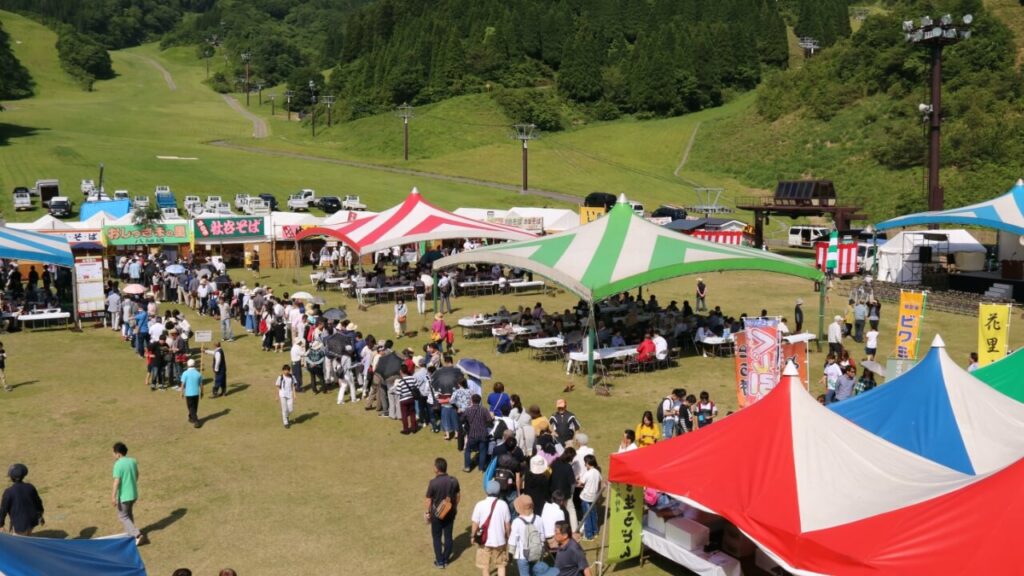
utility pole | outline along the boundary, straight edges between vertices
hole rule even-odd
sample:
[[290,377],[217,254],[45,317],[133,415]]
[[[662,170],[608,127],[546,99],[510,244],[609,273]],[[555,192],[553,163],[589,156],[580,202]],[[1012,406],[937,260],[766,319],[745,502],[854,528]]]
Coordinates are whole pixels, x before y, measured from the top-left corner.
[[407,104],[403,104],[397,108],[397,115],[403,120],[404,142],[403,153],[404,160],[408,161],[409,153],[409,120],[414,117],[413,106]]
[[968,28],[974,20],[971,14],[963,15],[962,26],[956,27],[952,15],[946,14],[936,22],[927,16],[921,18],[917,26],[912,20],[904,21],[902,25],[906,40],[912,44],[929,46],[931,53],[931,105],[922,104],[919,108],[929,123],[928,207],[928,211],[939,211],[944,209],[944,191],[939,182],[941,117],[942,50],[945,46],[955,44],[970,37],[971,32]]
[[528,142],[539,137],[539,133],[536,130],[536,125],[532,124],[517,124],[513,125],[514,131],[513,138],[522,142],[522,191],[528,190]]
[[272,110],[272,116],[276,115],[275,114],[275,107],[276,93],[272,93],[269,97],[271,102]]
[[264,86],[264,85],[262,81],[258,81],[257,80],[256,85],[258,92],[258,98],[259,106],[262,106],[263,101],[262,100],[262,90]]
[[310,80],[308,84],[311,94],[311,110],[312,114],[311,121],[312,133],[312,137],[315,138],[316,134],[316,86],[314,81]]
[[286,98],[287,118],[289,122],[291,118],[291,100],[293,96],[293,92],[291,90],[287,90],[284,94]]
[[323,102],[327,104],[328,122],[327,126],[330,127],[332,124],[332,106],[335,101],[335,96],[331,95],[327,95],[323,96]]
[[251,58],[251,53],[248,51],[241,53],[241,57],[245,65],[245,84],[246,102],[246,106],[249,107],[250,103],[250,91],[249,87],[250,69],[249,65]]

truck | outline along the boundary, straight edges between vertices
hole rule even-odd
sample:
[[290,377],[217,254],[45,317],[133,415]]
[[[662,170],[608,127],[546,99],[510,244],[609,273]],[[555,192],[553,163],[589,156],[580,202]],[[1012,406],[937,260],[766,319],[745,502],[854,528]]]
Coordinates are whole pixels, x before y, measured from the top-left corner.
[[236,209],[243,210],[248,203],[251,198],[249,194],[244,193],[240,193],[235,195],[234,200],[234,206]]
[[346,195],[341,203],[341,208],[345,210],[360,211],[366,210],[366,205],[362,203],[360,197],[357,195]]
[[271,211],[268,203],[264,199],[257,197],[250,197],[242,209],[245,214],[253,216],[262,216],[269,215]]
[[135,197],[131,207],[134,209],[148,209],[150,206],[150,201],[148,197],[139,195]]
[[171,193],[171,189],[169,186],[165,185],[157,185],[155,188],[155,194],[167,193]]
[[57,218],[66,218],[72,216],[72,202],[67,197],[59,196],[54,196],[49,201],[49,214]]
[[81,182],[80,188],[83,195],[87,195],[95,189],[95,184],[93,180],[89,179],[82,179]]
[[113,196],[113,200],[131,200],[130,194],[129,194],[128,190],[122,190],[115,190]]
[[211,212],[217,212],[219,205],[223,202],[220,196],[212,195],[207,197],[205,204],[204,202],[204,207],[206,211]]
[[302,189],[299,193],[291,195],[287,203],[289,210],[294,211],[308,211],[311,205],[315,205],[316,197],[315,191],[311,189]]
[[59,184],[59,180],[55,179],[42,179],[36,181],[33,190],[33,194],[40,197],[41,206],[48,207],[51,199],[60,195]]
[[166,190],[160,190],[155,193],[156,206],[161,209],[170,208],[177,208],[177,202],[172,192],[165,186]]
[[22,210],[31,210],[34,208],[30,191],[25,187],[16,187],[13,191],[13,202],[15,211]]

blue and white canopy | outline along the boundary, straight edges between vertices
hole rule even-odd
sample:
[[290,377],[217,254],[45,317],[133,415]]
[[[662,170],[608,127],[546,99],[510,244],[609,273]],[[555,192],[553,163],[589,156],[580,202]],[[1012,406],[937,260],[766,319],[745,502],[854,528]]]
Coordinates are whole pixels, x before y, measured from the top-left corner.
[[75,264],[69,243],[63,236],[42,234],[23,230],[18,230],[3,226],[0,229],[0,258],[7,259],[26,260],[67,267],[71,267]]
[[1019,180],[1008,192],[994,199],[962,207],[940,211],[924,212],[894,218],[875,225],[876,230],[883,230],[892,228],[936,224],[953,224],[977,226],[1001,230],[1024,236],[1024,180]]
[[863,428],[905,449],[965,474],[983,474],[1006,467],[1024,456],[1024,404],[1010,399],[971,375],[950,358],[940,337],[936,336],[930,351],[914,368],[894,380],[853,398],[829,405],[832,410]]
[[66,540],[19,536],[0,533],[0,574],[7,576],[30,576],[63,574],[81,576],[146,576],[146,570],[134,540],[130,535],[86,540]]

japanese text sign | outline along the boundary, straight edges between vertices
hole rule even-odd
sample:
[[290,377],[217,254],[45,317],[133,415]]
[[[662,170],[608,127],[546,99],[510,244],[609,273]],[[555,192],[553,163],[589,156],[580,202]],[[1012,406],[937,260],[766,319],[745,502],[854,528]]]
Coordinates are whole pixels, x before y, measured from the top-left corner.
[[916,359],[921,325],[925,307],[925,296],[923,292],[901,291],[897,317],[896,358]]
[[170,224],[158,222],[144,225],[114,225],[104,226],[103,232],[107,245],[137,245],[160,244],[180,244],[189,242],[188,228],[187,224],[183,223]]
[[1011,306],[1006,304],[979,304],[978,339],[978,366],[985,366],[1006,356],[1008,349],[1008,344],[1010,313]]
[[197,219],[193,221],[195,240],[210,239],[223,239],[264,235],[264,217],[225,217],[219,218]]
[[633,558],[639,557],[641,548],[643,501],[643,489],[628,484],[612,483],[610,491],[610,506],[608,530],[608,551],[607,562],[612,564]]

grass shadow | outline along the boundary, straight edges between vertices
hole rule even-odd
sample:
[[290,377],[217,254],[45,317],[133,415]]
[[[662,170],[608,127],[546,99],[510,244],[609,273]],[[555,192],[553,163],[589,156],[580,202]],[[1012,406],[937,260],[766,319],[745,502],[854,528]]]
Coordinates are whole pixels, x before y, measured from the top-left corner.
[[68,533],[62,530],[44,530],[40,531],[34,531],[32,534],[33,537],[47,538],[54,539],[65,539],[68,537]]
[[231,386],[230,386],[228,390],[224,395],[233,395],[241,392],[249,388],[251,386],[248,384],[236,384]]
[[0,122],[0,146],[5,146],[9,144],[11,139],[20,138],[25,138],[37,135],[41,131],[46,129],[37,128],[4,123]]
[[74,539],[83,540],[87,540],[92,538],[96,533],[98,529],[96,526],[91,526],[82,529],[79,533]]
[[199,423],[201,426],[204,425],[210,421],[217,419],[230,413],[231,411],[229,407],[218,412],[211,414],[199,419]]
[[140,529],[141,533],[148,537],[150,533],[160,531],[170,526],[186,515],[188,508],[179,508],[174,510],[166,517],[159,520]]
[[291,422],[294,424],[301,424],[310,420],[314,418],[319,415],[319,412],[308,412],[297,417]]
[[468,529],[457,534],[453,539],[453,543],[451,556],[448,562],[452,563],[461,556],[462,553],[473,547],[470,536],[469,530]]
[[35,384],[39,382],[38,380],[28,380],[30,381],[26,381],[11,385],[11,390],[19,388],[23,386],[29,386]]

